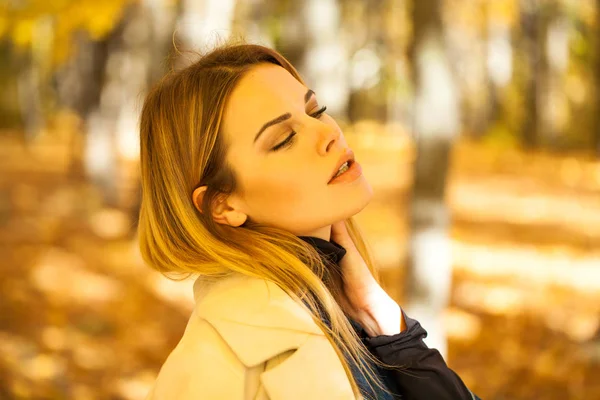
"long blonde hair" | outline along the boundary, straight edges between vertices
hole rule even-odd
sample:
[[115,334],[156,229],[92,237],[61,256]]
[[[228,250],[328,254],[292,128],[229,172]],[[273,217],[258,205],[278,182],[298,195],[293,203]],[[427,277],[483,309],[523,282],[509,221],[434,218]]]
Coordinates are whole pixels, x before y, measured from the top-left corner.
[[[183,279],[195,274],[208,279],[219,279],[237,273],[272,281],[300,304],[305,301],[317,324],[325,333],[340,359],[356,396],[360,398],[359,389],[343,354],[351,357],[360,370],[382,389],[386,390],[365,359],[382,366],[393,367],[378,360],[364,346],[335,300],[340,287],[329,274],[332,268],[324,262],[314,247],[287,231],[258,223],[248,218],[244,224],[238,227],[215,223],[211,217],[210,207],[214,200],[235,192],[238,186],[234,171],[226,161],[228,146],[219,132],[221,120],[226,101],[243,75],[256,64],[268,62],[281,66],[300,82],[304,82],[294,67],[278,52],[260,45],[230,42],[216,47],[185,68],[167,73],[147,94],[142,109],[140,125],[142,202],[139,215],[138,234],[141,253],[146,264],[174,280],[173,273]],[[353,217],[345,221],[349,234],[374,276],[378,279],[371,254]],[[196,187],[207,185],[199,213],[192,201],[192,193]],[[320,310],[330,319],[330,330],[318,316]]]

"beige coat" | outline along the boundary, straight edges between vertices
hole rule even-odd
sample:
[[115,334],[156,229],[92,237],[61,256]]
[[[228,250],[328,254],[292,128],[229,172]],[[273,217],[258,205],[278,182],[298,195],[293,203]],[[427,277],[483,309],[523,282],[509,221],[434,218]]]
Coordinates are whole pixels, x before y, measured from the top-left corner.
[[308,311],[296,303],[279,286],[267,281],[238,275],[210,284],[198,278],[194,284],[194,296],[196,304],[181,340],[165,361],[146,400],[249,399],[261,400],[354,399],[350,384],[338,356],[320,328],[316,325]]

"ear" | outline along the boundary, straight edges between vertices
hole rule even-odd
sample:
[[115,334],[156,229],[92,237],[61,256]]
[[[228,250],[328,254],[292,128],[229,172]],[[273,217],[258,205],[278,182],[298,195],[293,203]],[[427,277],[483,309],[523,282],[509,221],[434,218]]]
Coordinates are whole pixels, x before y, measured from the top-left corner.
[[[212,209],[212,215],[215,222],[236,227],[241,225],[247,220],[247,215],[241,211],[228,205],[226,198],[220,198]],[[202,213],[202,206],[203,198],[207,188],[207,186],[202,186],[194,189],[192,196],[192,200],[195,207],[198,211]]]
[[200,186],[195,189],[192,194],[192,201],[196,209],[201,213],[203,213],[202,207],[201,207],[205,191],[206,191],[207,187],[208,186]]

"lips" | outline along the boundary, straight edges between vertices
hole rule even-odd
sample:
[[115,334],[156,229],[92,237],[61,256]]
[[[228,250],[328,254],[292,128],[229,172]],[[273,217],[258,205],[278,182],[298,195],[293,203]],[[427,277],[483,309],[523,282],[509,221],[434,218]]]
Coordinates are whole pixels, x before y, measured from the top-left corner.
[[335,165],[335,167],[332,172],[328,181],[328,184],[333,179],[338,172],[340,168],[344,163],[348,161],[348,166],[350,166],[354,160],[354,154],[352,150],[350,149],[346,149],[342,154]]

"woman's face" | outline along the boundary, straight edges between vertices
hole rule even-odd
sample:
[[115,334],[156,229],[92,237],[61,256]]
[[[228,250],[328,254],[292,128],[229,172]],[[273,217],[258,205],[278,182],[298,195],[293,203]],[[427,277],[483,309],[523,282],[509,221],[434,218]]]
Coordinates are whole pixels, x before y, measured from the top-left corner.
[[[265,63],[253,67],[240,81],[229,98],[224,111],[221,130],[231,148],[226,158],[239,178],[239,190],[227,200],[229,206],[246,215],[253,221],[285,229],[298,236],[314,236],[330,240],[331,224],[355,215],[367,205],[373,196],[372,188],[363,175],[348,183],[327,184],[340,158],[349,147],[336,121],[325,113],[316,113],[325,105],[319,103],[316,95],[292,76],[288,71],[277,65]],[[269,126],[258,135],[263,126],[274,119],[281,121]]]

